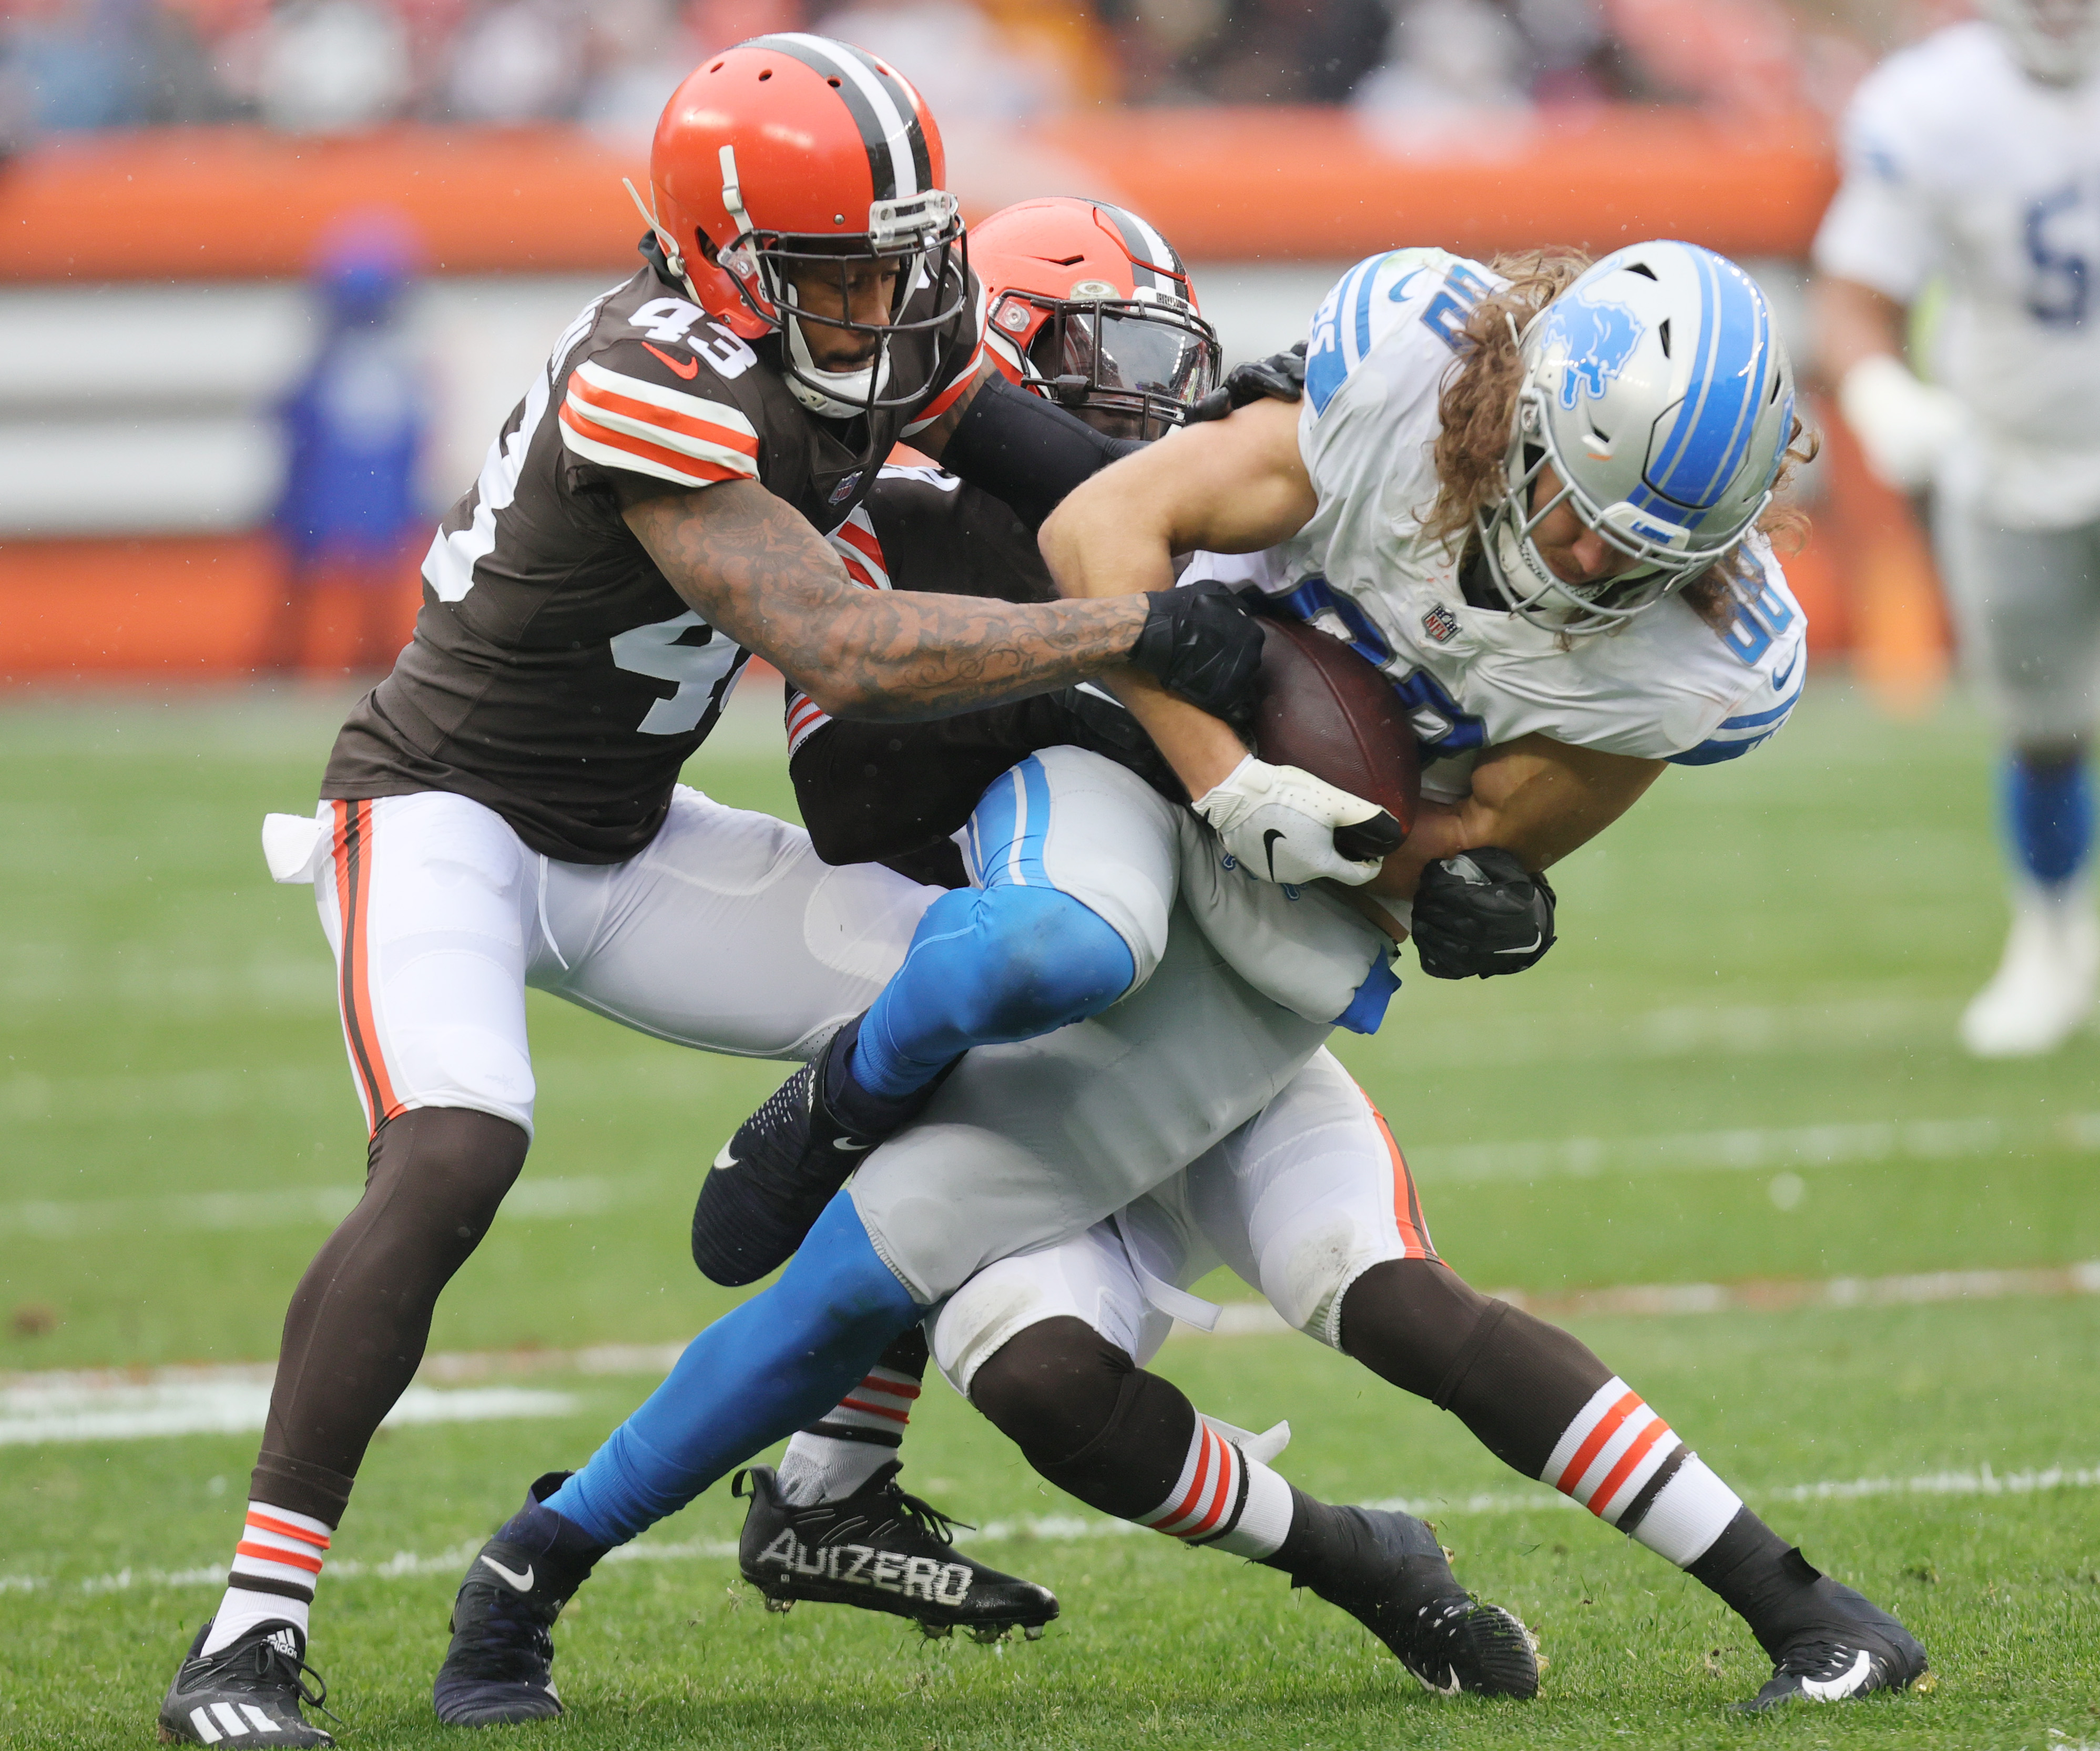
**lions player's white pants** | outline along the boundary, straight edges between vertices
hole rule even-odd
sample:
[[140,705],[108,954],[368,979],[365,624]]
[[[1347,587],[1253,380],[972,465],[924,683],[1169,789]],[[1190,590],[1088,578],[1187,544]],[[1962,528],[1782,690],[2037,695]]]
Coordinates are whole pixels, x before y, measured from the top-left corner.
[[338,963],[340,1008],[355,1079],[371,1127],[407,1109],[442,1107],[481,1110],[532,1130],[535,1087],[526,1026],[525,987],[536,986],[658,1038],[716,1052],[764,1058],[804,1059],[870,1002],[899,965],[920,913],[938,893],[879,866],[827,867],[818,858],[803,831],[765,814],[730,809],[682,785],[659,833],[642,852],[616,865],[569,864],[532,851],[497,813],[465,797],[440,792],[321,805],[308,859],[271,849],[280,880],[314,880],[321,924]]
[[1942,503],[1936,518],[1937,545],[1969,664],[2014,740],[2027,746],[2084,739],[2092,730],[2100,699],[2100,523],[2055,531],[2007,528],[1950,494]]
[[1220,1263],[1262,1293],[1286,1322],[1334,1348],[1341,1347],[1341,1303],[1348,1288],[1371,1266],[1387,1260],[1436,1257],[1411,1175],[1383,1118],[1331,1054],[1321,1048],[1273,1102],[1170,1181],[1070,1241],[989,1265],[947,1299],[929,1321],[933,1357],[947,1379],[967,1396],[979,1368],[1026,1327],[1058,1317],[1081,1320],[1142,1365],[1156,1353],[1177,1314],[1200,1323],[1215,1312],[1186,1292]]

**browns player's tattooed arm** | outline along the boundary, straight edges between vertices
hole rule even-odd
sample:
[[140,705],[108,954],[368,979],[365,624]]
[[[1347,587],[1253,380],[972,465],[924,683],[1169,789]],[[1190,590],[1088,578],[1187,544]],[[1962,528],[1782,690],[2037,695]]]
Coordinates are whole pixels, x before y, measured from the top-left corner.
[[624,519],[679,595],[725,634],[773,663],[823,709],[836,717],[920,721],[1039,693],[1103,673],[1127,656],[1145,624],[1149,605],[1141,595],[1026,606],[929,593],[868,590],[851,582],[838,555],[798,512],[755,481],[736,480],[643,500],[624,509]]

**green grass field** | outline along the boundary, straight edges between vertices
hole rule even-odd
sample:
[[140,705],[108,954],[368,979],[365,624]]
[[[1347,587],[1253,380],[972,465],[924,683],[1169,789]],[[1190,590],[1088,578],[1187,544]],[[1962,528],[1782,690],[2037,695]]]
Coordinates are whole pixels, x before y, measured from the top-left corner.
[[[911,1437],[907,1482],[1000,1536],[977,1550],[1057,1588],[1065,1616],[1035,1646],[926,1643],[899,1621],[810,1608],[770,1617],[721,1552],[739,1517],[718,1489],[601,1572],[560,1626],[562,1722],[493,1735],[490,1745],[998,1746],[2078,1745],[2100,1737],[2100,1299],[2087,1295],[1575,1320],[1580,1332],[1810,1557],[1895,1608],[1928,1643],[1939,1678],[1933,1692],[1746,1723],[1725,1711],[1765,1675],[1756,1647],[1701,1588],[1485,1455],[1456,1423],[1295,1335],[1175,1339],[1160,1361],[1207,1410],[1248,1427],[1292,1419],[1286,1475],[1328,1499],[1424,1502],[1468,1583],[1531,1622],[1551,1664],[1532,1705],[1429,1698],[1352,1622],[1259,1568],[1114,1528],[1043,1484],[961,1400],[933,1384]],[[1380,1037],[1342,1046],[1408,1149],[1440,1248],[1476,1283],[1527,1290],[2071,1265],[2100,1257],[2100,1041],[2034,1065],[1978,1065],[1952,1045],[1954,1017],[1995,959],[2003,921],[1988,818],[1988,738],[1965,708],[1899,726],[1826,680],[1773,745],[1736,765],[1671,774],[1630,818],[1560,871],[1562,943],[1525,978],[1446,986],[1410,973]],[[255,839],[263,810],[307,807],[340,699],[20,702],[0,711],[0,1371],[268,1361],[287,1291],[362,1175],[363,1140],[308,891],[268,883]],[[435,1348],[481,1352],[681,1339],[729,1303],[692,1272],[685,1236],[697,1174],[778,1069],[695,1056],[535,996],[540,1134],[518,1195],[439,1309]],[[1,1388],[0,1744],[143,1745],[174,1659],[213,1603],[255,1447],[252,1432],[37,1444],[6,1436],[10,1400]],[[439,1744],[427,1694],[458,1572],[537,1471],[579,1462],[653,1379],[554,1367],[511,1383],[562,1396],[554,1415],[383,1431],[321,1584],[314,1654],[360,1746]],[[696,761],[688,776],[728,801],[786,809],[778,748],[752,720]]]

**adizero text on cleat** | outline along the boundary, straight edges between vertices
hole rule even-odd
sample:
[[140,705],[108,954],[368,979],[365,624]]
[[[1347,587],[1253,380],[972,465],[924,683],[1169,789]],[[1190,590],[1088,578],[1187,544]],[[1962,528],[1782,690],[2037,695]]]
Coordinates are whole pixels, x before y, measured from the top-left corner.
[[1793,1700],[1831,1702],[1854,1700],[1878,1691],[1899,1691],[1915,1683],[1929,1671],[1926,1652],[1899,1621],[1855,1590],[1818,1574],[1802,1608],[1788,1614],[1796,1619],[1780,1645],[1768,1648],[1775,1661],[1774,1674],[1753,1700],[1737,1706],[1744,1713],[1760,1713]]
[[915,1619],[929,1634],[941,1635],[961,1627],[980,1640],[996,1640],[1017,1626],[1035,1639],[1060,1612],[1057,1599],[1046,1588],[972,1562],[954,1549],[951,1520],[896,1484],[901,1462],[891,1460],[853,1494],[802,1507],[783,1501],[775,1471],[763,1466],[738,1473],[732,1492],[752,1501],[739,1543],[742,1575],[765,1595],[769,1609],[785,1609],[795,1601],[847,1604]]
[[942,1078],[899,1100],[871,1096],[852,1080],[848,1060],[862,1017],[856,1017],[840,1029],[815,1059],[796,1071],[744,1122],[717,1156],[703,1185],[694,1213],[691,1242],[695,1264],[712,1281],[727,1286],[748,1286],[782,1265],[796,1250],[824,1208],[867,1153],[919,1115]]
[[304,1661],[305,1638],[293,1623],[262,1623],[227,1647],[208,1656],[201,1652],[212,1626],[210,1621],[198,1632],[165,1696],[158,1718],[159,1738],[166,1743],[247,1747],[326,1747],[336,1744],[331,1735],[305,1721],[301,1705],[324,1709],[326,1686]]
[[1505,1608],[1475,1600],[1460,1586],[1431,1528],[1417,1519],[1398,1513],[1351,1506],[1334,1509],[1348,1534],[1322,1558],[1319,1573],[1293,1573],[1291,1580],[1357,1618],[1427,1687],[1438,1693],[1531,1698],[1538,1689],[1538,1665],[1533,1639],[1523,1624]]
[[441,1722],[457,1726],[495,1726],[550,1718],[563,1712],[552,1679],[552,1626],[557,1616],[603,1550],[544,1503],[568,1474],[554,1472],[535,1482],[523,1509],[485,1544],[470,1564],[455,1600],[450,1621],[452,1640],[433,1687],[433,1702]]

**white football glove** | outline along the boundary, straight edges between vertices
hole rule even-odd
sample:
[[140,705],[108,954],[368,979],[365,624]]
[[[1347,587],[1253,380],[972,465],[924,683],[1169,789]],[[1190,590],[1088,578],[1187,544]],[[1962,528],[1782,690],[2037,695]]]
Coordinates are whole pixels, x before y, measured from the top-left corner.
[[1275,882],[1299,886],[1325,877],[1352,886],[1365,884],[1379,872],[1382,858],[1360,862],[1343,858],[1335,845],[1335,829],[1389,817],[1379,808],[1293,766],[1268,765],[1250,754],[1224,779],[1190,805],[1215,830],[1227,852],[1253,875]]
[[1963,414],[1959,399],[1946,389],[1921,382],[1898,358],[1878,353],[1861,360],[1847,373],[1840,386],[1838,399],[1842,412],[1858,439],[1871,470],[1886,483],[1907,493],[1929,485],[1962,427]]

